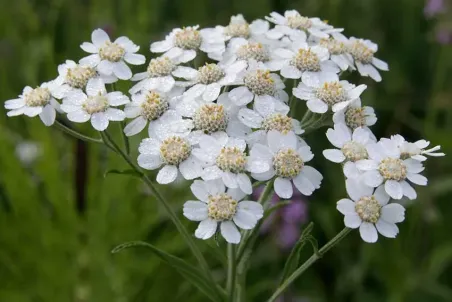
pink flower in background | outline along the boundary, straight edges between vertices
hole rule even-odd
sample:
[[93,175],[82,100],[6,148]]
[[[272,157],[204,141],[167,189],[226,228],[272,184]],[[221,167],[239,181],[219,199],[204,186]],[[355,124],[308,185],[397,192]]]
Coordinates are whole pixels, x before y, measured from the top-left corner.
[[445,5],[444,0],[427,0],[424,9],[424,13],[426,17],[433,17],[438,14],[444,11],[445,9]]
[[436,33],[436,39],[439,43],[444,45],[448,45],[452,44],[452,33],[450,30],[444,29],[438,29]]

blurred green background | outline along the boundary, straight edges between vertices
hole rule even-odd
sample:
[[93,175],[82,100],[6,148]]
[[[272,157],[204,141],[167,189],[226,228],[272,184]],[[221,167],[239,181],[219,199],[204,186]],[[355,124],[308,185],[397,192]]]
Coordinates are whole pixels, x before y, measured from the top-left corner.
[[[130,250],[113,256],[110,251],[115,245],[131,240],[144,240],[195,263],[174,227],[139,180],[117,175],[103,175],[110,168],[125,169],[127,165],[104,148],[79,142],[51,128],[46,128],[38,118],[7,118],[2,105],[0,111],[0,302],[29,302],[70,301],[79,302],[206,301],[202,295],[175,272],[146,250]],[[0,0],[0,100],[14,99],[26,85],[36,86],[57,76],[57,66],[66,59],[78,60],[84,55],[78,44],[89,39],[93,28],[102,27],[115,37],[125,34],[142,47],[140,52],[149,57],[149,42],[159,40],[174,27],[197,24],[202,26],[227,25],[232,14],[242,13],[249,21],[267,15],[274,10],[296,9],[306,16],[319,16],[337,27],[344,27],[346,35],[371,39],[379,45],[378,57],[388,62],[391,70],[382,74],[384,82],[378,83],[353,75],[348,79],[356,84],[365,83],[370,87],[363,96],[363,102],[375,107],[379,120],[373,131],[379,137],[399,133],[412,140],[425,137],[435,145],[440,144],[446,154],[452,154],[452,52],[450,31],[452,16],[451,3],[443,0],[444,10],[435,15],[425,11],[425,0],[304,0],[294,1],[262,0],[139,0],[135,1],[113,0],[34,0]],[[283,301],[452,301],[452,157],[428,160],[426,172],[430,186],[417,188],[419,197],[408,209],[397,240],[380,238],[377,244],[364,244],[355,231],[303,275],[285,296]],[[342,215],[335,210],[335,202],[345,195],[340,167],[325,160],[320,151],[329,146],[323,129],[306,136],[316,155],[314,165],[326,176],[322,188],[307,201],[308,221],[315,221],[315,236],[322,245],[343,228]],[[275,236],[263,235],[252,258],[248,280],[248,301],[264,301],[276,286],[287,252],[275,243]],[[214,242],[196,242],[204,250],[219,282],[224,282],[223,263]],[[191,197],[183,183],[175,189],[162,188],[181,218],[183,202]],[[24,142],[36,143],[39,153],[36,160],[29,162],[18,159],[17,148],[23,150]],[[94,135],[88,125],[81,125],[79,130]],[[183,219],[191,232],[197,227]],[[136,147],[141,138],[133,137],[132,145]],[[306,247],[303,258],[312,252]]]

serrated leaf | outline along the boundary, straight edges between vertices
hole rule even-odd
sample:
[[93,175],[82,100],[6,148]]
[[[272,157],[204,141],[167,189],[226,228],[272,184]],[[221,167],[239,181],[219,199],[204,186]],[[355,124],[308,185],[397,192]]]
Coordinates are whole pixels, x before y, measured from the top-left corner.
[[111,170],[107,170],[104,174],[104,178],[105,178],[110,174],[128,175],[133,176],[140,178],[141,178],[141,174],[132,169],[122,170],[113,169]]
[[138,247],[144,247],[149,249],[162,260],[171,266],[178,271],[181,275],[195,286],[208,297],[211,301],[220,302],[222,301],[217,292],[213,290],[212,286],[208,284],[213,282],[208,280],[207,280],[201,271],[180,258],[170,254],[148,243],[140,241],[132,241],[134,242],[129,242],[119,245],[112,250],[112,253],[117,253],[129,248]]

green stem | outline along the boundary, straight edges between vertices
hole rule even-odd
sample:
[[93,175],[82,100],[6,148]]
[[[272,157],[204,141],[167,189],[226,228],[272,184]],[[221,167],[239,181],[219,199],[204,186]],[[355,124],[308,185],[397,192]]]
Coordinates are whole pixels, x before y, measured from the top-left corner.
[[68,134],[74,137],[83,141],[97,143],[103,144],[103,141],[100,139],[98,139],[86,136],[74,130],[67,127],[57,120],[56,119],[54,125],[59,129]]
[[130,155],[130,145],[128,136],[124,133],[125,123],[123,120],[121,123],[120,121],[120,129],[122,136],[123,141],[125,149],[127,154]]
[[228,296],[228,298],[230,302],[234,302],[235,287],[236,269],[236,253],[234,244],[229,243],[227,247],[228,261],[228,265],[227,280],[226,289]]
[[208,280],[212,282],[211,286],[216,290],[219,297],[222,297],[217,288],[206,261],[202,254],[194,242],[187,230],[171,207],[159,192],[147,175],[141,171],[141,170],[120,147],[116,144],[107,131],[101,132],[101,134],[104,141],[110,143],[135,172],[139,174],[146,185],[147,185],[151,192],[156,198],[163,206],[168,214],[171,220],[175,225],[179,232],[182,236],[192,252],[198,261],[202,269],[205,273]]
[[296,270],[279,286],[275,292],[266,302],[272,302],[276,300],[280,294],[282,294],[294,281],[312,265],[325,254],[333,247],[349,234],[352,229],[346,227],[326,244],[316,253],[315,253]]

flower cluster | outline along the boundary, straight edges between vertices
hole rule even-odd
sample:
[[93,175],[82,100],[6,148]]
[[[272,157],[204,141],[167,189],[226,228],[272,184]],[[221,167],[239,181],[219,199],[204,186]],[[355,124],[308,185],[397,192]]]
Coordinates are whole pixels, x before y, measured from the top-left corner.
[[[254,183],[265,182],[281,199],[291,199],[295,190],[308,197],[321,187],[323,176],[309,163],[315,156],[302,136],[306,129],[319,127],[315,120],[330,120],[335,128],[327,130],[327,137],[337,149],[324,150],[325,157],[333,162],[342,163],[349,197],[338,202],[337,209],[345,215],[345,226],[360,229],[361,237],[368,242],[377,241],[377,231],[387,237],[395,237],[398,231],[395,224],[405,219],[403,206],[389,200],[399,200],[404,196],[413,199],[417,196],[411,184],[426,185],[427,181],[420,173],[427,155],[442,156],[437,147],[426,150],[429,143],[423,140],[411,144],[398,135],[377,141],[369,128],[377,121],[373,108],[361,105],[360,95],[367,89],[365,84],[355,85],[339,78],[343,73],[356,71],[361,75],[381,82],[379,70],[388,71],[388,64],[376,58],[377,46],[372,41],[343,36],[342,31],[317,18],[308,18],[291,9],[282,14],[274,12],[264,19],[248,23],[242,15],[233,16],[228,25],[201,29],[198,25],[173,29],[162,41],[150,43],[150,51],[156,55],[149,61],[146,71],[134,74],[128,65],[143,65],[147,59],[138,53],[139,47],[126,37],[119,37],[113,42],[102,29],[93,30],[91,41],[80,45],[89,55],[77,62],[69,60],[59,66],[57,78],[36,88],[26,87],[18,99],[7,101],[8,117],[23,114],[31,117],[38,115],[47,127],[54,123],[58,111],[71,121],[81,123],[90,121],[95,130],[106,131],[111,121],[130,120],[123,130],[126,136],[138,135],[147,127],[148,135],[139,146],[138,166],[147,170],[157,170],[156,182],[167,185],[181,179],[192,180],[191,190],[198,200],[185,202],[183,215],[191,220],[200,222],[195,234],[196,238],[209,239],[219,230],[228,243],[239,243],[242,237],[238,229],[251,230],[263,216],[265,200],[254,201],[244,198],[253,193]],[[308,122],[304,124],[292,117],[291,107],[298,100],[306,101]],[[129,96],[113,88],[117,80],[129,80],[136,82],[128,92]],[[291,92],[286,89],[286,80],[295,83]],[[106,90],[106,84],[111,84],[111,91]],[[204,58],[208,58],[204,64],[198,64]]]

